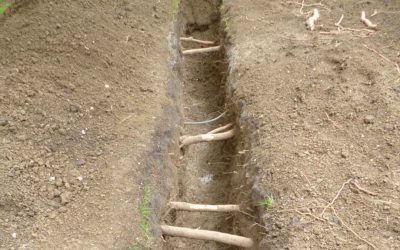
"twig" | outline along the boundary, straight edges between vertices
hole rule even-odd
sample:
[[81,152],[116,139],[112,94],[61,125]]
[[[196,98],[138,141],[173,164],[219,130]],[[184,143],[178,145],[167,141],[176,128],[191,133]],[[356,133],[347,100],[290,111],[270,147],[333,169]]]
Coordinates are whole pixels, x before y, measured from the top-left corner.
[[341,23],[344,17],[344,14],[342,14],[338,22],[336,23],[335,24],[336,27],[338,27],[338,31],[339,31],[344,28],[343,27],[342,25],[341,27]]
[[202,211],[215,212],[229,212],[240,211],[240,206],[238,205],[234,205],[230,204],[226,205],[212,205],[198,204],[194,204],[183,202],[170,202],[169,204],[171,208],[175,209],[176,210],[193,211],[197,211],[204,212]]
[[361,14],[361,20],[368,28],[373,29],[377,29],[377,25],[372,23],[369,19],[366,18],[366,16],[365,11],[362,11]]
[[227,113],[225,112],[223,112],[223,113],[216,117],[215,118],[203,121],[195,122],[184,122],[185,125],[200,125],[210,123],[216,121],[221,118],[225,116],[224,115]]
[[224,131],[225,130],[233,126],[235,124],[233,123],[229,123],[225,125],[215,129],[208,132],[206,133],[209,134],[213,134]]
[[213,45],[216,43],[212,41],[208,41],[196,39],[192,37],[182,37],[181,36],[180,41],[192,42],[202,44],[209,45]]
[[326,222],[326,219],[322,218],[316,216],[310,212],[306,212],[306,213],[299,211],[296,209],[294,211],[299,214],[302,215],[307,215],[312,217],[317,220],[324,222]]
[[370,246],[374,249],[377,249],[377,247],[372,243],[363,238],[359,235],[353,230],[345,223],[344,222],[338,215],[336,211],[332,205],[331,208],[333,212],[342,225],[349,231],[359,239]]
[[185,55],[189,55],[201,53],[205,53],[219,51],[221,48],[221,46],[213,46],[215,47],[202,48],[196,49],[192,49],[186,50],[182,52],[184,56]]
[[339,196],[346,184],[350,183],[352,180],[352,178],[349,179],[345,182],[344,182],[334,198],[333,198],[331,202],[328,203],[328,204],[323,210],[319,216],[322,217],[324,214],[326,210],[327,209],[332,206],[335,201]]
[[300,9],[299,10],[300,14],[305,14],[303,13],[304,1],[306,0],[302,0]]
[[315,8],[313,11],[313,15],[307,19],[306,24],[308,28],[312,31],[315,29],[315,24],[319,18],[320,16],[318,9]]
[[370,15],[370,17],[372,17],[378,14],[378,11],[376,10],[374,10],[373,14]]
[[235,133],[234,129],[233,129],[226,132],[211,134],[203,134],[192,136],[183,136],[180,138],[181,142],[180,147],[181,148],[188,145],[204,142],[209,142],[213,141],[226,140],[233,137]]
[[253,246],[253,240],[249,238],[244,237],[215,231],[203,230],[180,227],[169,226],[165,225],[161,225],[160,227],[163,234],[171,236],[175,236],[188,238],[195,239],[206,240],[210,240],[219,242],[231,245],[248,248]]
[[355,179],[352,183],[356,188],[363,192],[373,196],[378,196],[378,194],[367,190],[359,186],[359,185]]
[[400,67],[398,63],[394,62],[388,58],[377,51],[376,49],[372,48],[371,48],[365,44],[363,44],[364,47],[373,52],[379,56],[386,61],[393,64],[396,68],[397,71],[400,75]]

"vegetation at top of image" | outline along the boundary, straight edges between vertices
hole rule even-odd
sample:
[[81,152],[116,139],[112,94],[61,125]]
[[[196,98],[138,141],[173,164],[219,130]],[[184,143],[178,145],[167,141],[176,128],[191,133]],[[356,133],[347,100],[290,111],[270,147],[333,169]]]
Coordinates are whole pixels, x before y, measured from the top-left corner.
[[4,0],[0,0],[0,15],[6,12],[7,10],[11,5],[11,3],[7,2]]
[[272,195],[268,195],[267,197],[260,201],[258,202],[259,206],[261,206],[265,208],[265,210],[271,210],[273,207],[275,202],[273,197]]
[[[146,244],[146,248],[151,248],[152,245],[154,240],[154,237],[151,230],[151,224],[150,220],[151,214],[150,203],[152,194],[149,186],[146,186],[144,191],[144,195],[140,206],[140,212],[142,216],[142,221],[140,225],[142,229],[147,240]],[[138,245],[134,245],[136,246],[133,246],[133,249],[141,249]]]

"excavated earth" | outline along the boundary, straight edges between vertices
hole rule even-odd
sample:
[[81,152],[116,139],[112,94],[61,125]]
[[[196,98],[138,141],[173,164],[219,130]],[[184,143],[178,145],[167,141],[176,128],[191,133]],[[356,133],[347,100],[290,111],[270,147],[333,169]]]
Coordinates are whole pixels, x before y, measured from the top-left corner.
[[[256,249],[400,249],[400,59],[400,1],[294,1],[234,0],[182,1],[136,0],[95,1],[91,0],[68,1],[18,0],[0,18],[0,219],[0,249],[238,249],[221,243],[163,236],[158,225],[163,224],[224,232],[252,238]],[[235,137],[225,141],[198,144],[179,149],[179,135],[204,133],[229,122],[235,122]],[[170,211],[168,201],[214,204],[239,204],[243,212],[222,214]],[[215,41],[222,49],[217,52],[183,56],[181,51],[205,46],[179,42],[179,36],[192,36],[199,39]],[[318,8],[320,16],[314,31],[308,30],[304,23],[314,8]],[[362,10],[377,27],[372,33],[359,21]],[[203,121],[217,116],[226,111],[224,118],[202,125],[184,125],[188,121]],[[342,30],[335,26],[343,13]]]

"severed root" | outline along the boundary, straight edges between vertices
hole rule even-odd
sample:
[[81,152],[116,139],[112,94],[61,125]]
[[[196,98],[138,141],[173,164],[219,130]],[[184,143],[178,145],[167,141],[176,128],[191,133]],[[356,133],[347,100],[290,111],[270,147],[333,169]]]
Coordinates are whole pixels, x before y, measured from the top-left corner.
[[313,11],[313,15],[307,19],[306,24],[308,28],[312,31],[315,29],[315,24],[318,19],[319,19],[320,15],[318,9],[315,8]]
[[188,145],[204,142],[206,142],[224,140],[231,138],[235,135],[235,133],[234,129],[228,131],[219,133],[207,134],[203,134],[192,136],[182,136],[180,139],[181,142],[180,147],[181,148]]
[[189,55],[194,54],[205,53],[219,51],[221,48],[221,46],[215,46],[211,47],[195,49],[192,49],[186,50],[182,52],[184,56],[185,55]]
[[377,25],[372,23],[369,19],[366,18],[366,16],[365,11],[362,11],[361,14],[361,20],[368,28],[373,29],[377,29]]
[[169,204],[171,208],[175,209],[176,210],[193,211],[197,211],[204,212],[202,211],[215,212],[227,212],[240,211],[240,209],[239,205],[230,205],[232,204],[226,205],[210,205],[198,204],[194,204],[183,202],[170,202]]
[[180,40],[182,41],[191,42],[207,45],[213,45],[216,43],[212,41],[207,41],[196,39],[192,37],[181,37]]
[[249,238],[244,237],[215,231],[204,230],[194,229],[182,227],[177,227],[165,225],[160,226],[163,234],[171,236],[175,236],[203,240],[210,240],[219,242],[240,247],[248,248],[253,246],[253,240]]
[[229,123],[223,126],[208,132],[207,134],[213,134],[224,131],[229,128],[233,126],[235,124],[233,123]]

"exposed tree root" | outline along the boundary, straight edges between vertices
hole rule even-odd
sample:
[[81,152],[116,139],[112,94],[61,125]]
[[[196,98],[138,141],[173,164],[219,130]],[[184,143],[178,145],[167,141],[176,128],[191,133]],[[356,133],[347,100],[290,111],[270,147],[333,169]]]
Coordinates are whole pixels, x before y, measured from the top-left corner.
[[194,229],[182,227],[177,227],[165,225],[161,225],[160,227],[163,233],[163,234],[171,236],[183,237],[187,238],[203,240],[210,240],[219,242],[240,247],[248,248],[253,246],[253,240],[249,238],[244,237],[215,231],[204,230]]
[[315,29],[315,24],[319,18],[320,16],[318,9],[315,8],[313,11],[313,15],[307,19],[306,24],[308,28],[312,31]]
[[215,118],[203,121],[195,122],[184,122],[185,125],[200,125],[210,123],[216,121],[225,116],[226,112],[223,112],[223,113],[216,117]]
[[365,11],[362,11],[361,14],[361,20],[368,28],[373,29],[377,29],[377,25],[372,23],[369,19],[366,18],[366,16]]
[[195,49],[192,49],[186,50],[182,52],[184,56],[185,55],[189,55],[202,53],[206,53],[218,51],[221,49],[221,46],[215,46],[211,47]]
[[238,205],[234,205],[230,204],[226,205],[214,205],[198,204],[194,204],[183,202],[170,202],[169,204],[171,208],[176,209],[174,210],[194,211],[205,212],[203,211],[214,212],[229,212],[240,211],[240,206]]
[[235,123],[229,123],[223,126],[208,132],[207,134],[213,134],[224,131],[225,130],[232,127],[234,124]]
[[219,133],[207,134],[203,134],[192,136],[183,136],[179,139],[181,139],[180,149],[181,148],[188,145],[204,142],[209,142],[214,141],[225,140],[231,138],[235,135],[235,133],[234,129],[228,131]]
[[196,39],[192,37],[181,37],[180,40],[182,41],[191,42],[207,45],[213,45],[216,43],[212,41],[207,41]]

